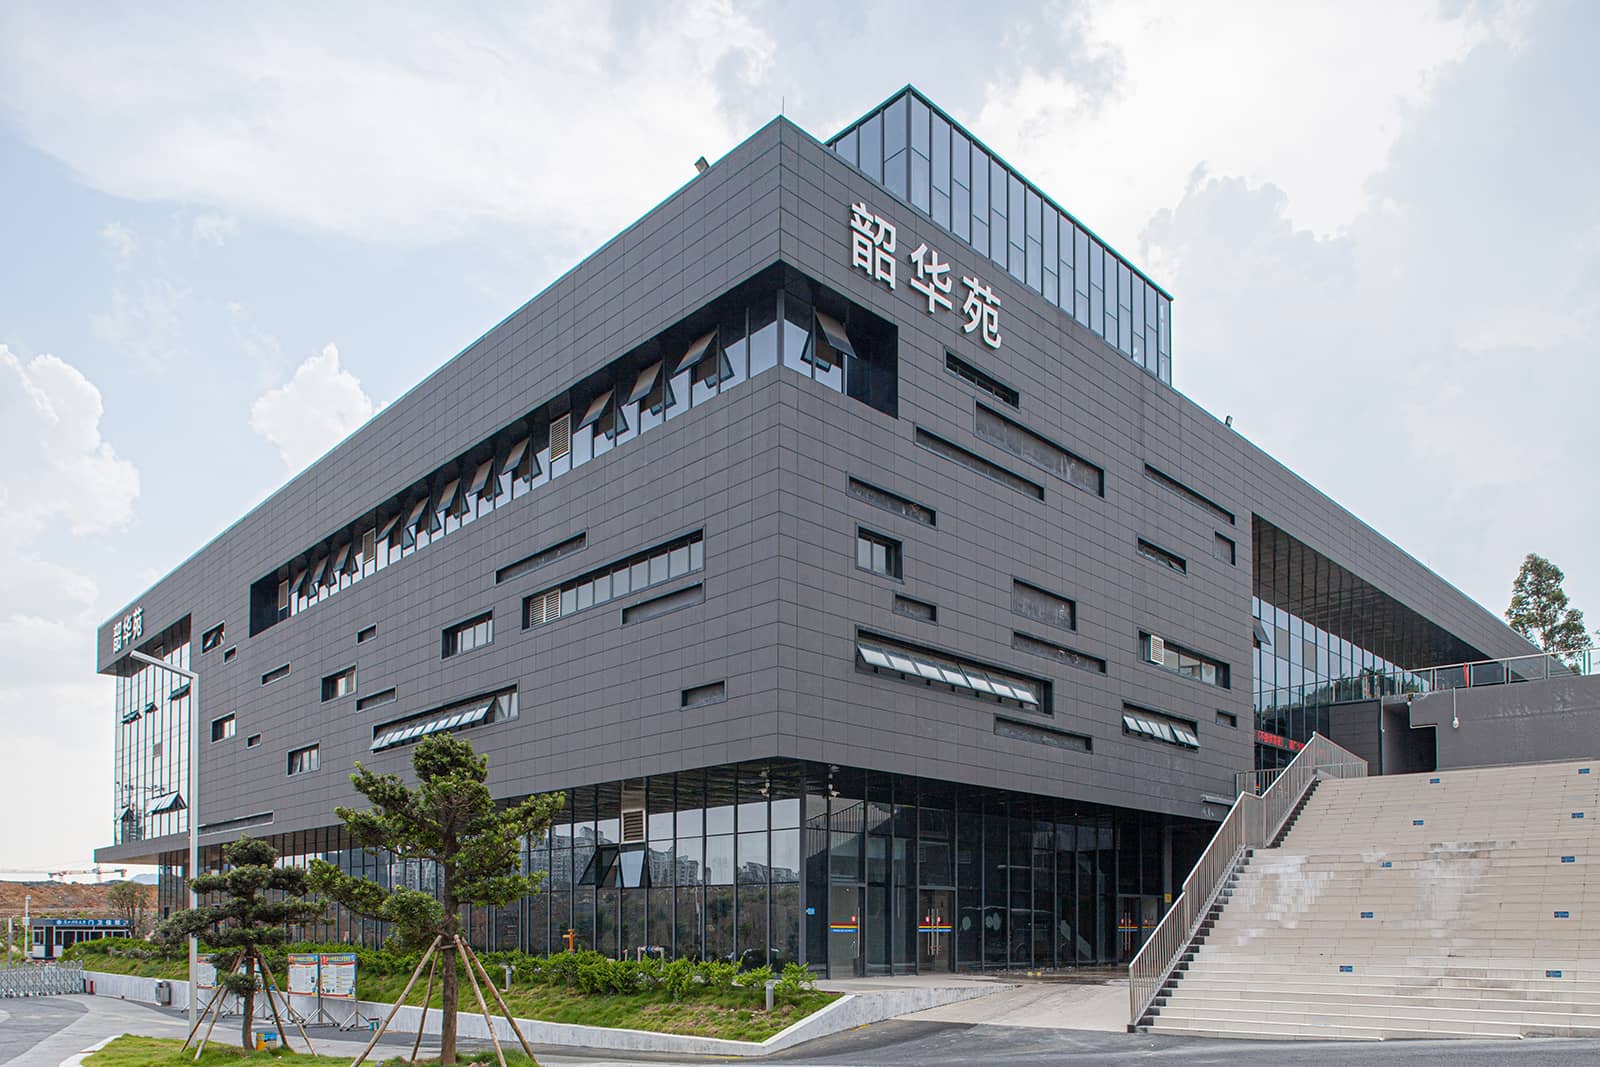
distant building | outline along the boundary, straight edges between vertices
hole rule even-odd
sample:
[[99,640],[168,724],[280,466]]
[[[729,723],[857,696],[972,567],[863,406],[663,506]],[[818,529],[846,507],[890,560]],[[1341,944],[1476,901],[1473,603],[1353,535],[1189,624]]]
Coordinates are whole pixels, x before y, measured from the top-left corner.
[[[471,937],[485,946],[543,951],[574,941],[614,955],[657,944],[673,955],[796,959],[833,975],[1115,963],[1136,950],[1234,797],[1235,771],[1285,762],[1339,700],[1406,690],[1411,668],[1533,651],[1500,621],[1173,388],[1171,296],[919,94],[908,88],[825,144],[779,117],[459,354],[159,582],[99,631],[98,669],[116,678],[114,800],[102,861],[161,863],[163,913],[182,904],[187,759],[203,759],[200,830],[208,864],[242,831],[271,838],[292,864],[318,855],[375,878],[432,888],[431,873],[366,857],[341,836],[332,808],[353,802],[351,764],[404,773],[421,737],[457,730],[489,754],[496,796],[568,790],[561,822],[525,853],[548,890],[507,909],[471,911]],[[202,673],[204,707],[177,676],[129,660],[136,647]],[[374,943],[382,931],[338,912],[322,935]],[[186,750],[192,714],[201,716],[201,752]],[[1371,475],[1405,491],[1404,471]]]
[[36,960],[52,960],[60,958],[65,949],[81,941],[88,941],[111,937],[128,938],[133,935],[132,925],[128,919],[106,918],[35,918],[30,923],[29,958]]

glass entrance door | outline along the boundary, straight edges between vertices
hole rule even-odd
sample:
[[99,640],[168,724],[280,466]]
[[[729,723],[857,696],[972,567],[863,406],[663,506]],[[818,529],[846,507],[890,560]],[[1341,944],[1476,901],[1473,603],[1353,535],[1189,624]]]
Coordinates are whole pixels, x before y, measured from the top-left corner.
[[830,888],[829,933],[828,942],[830,975],[834,977],[861,976],[864,972],[861,932],[861,890],[859,886],[834,884]]
[[952,948],[952,892],[948,890],[922,890],[919,895],[917,943],[918,972],[925,974],[952,971],[955,964]]

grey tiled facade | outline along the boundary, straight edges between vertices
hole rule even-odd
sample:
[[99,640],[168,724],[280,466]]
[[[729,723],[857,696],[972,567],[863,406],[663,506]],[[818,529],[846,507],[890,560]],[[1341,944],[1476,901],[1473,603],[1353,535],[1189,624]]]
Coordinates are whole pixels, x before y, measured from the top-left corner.
[[[490,760],[493,790],[506,797],[769,759],[833,765],[1140,812],[1192,827],[1221,817],[1237,771],[1253,767],[1251,515],[1258,515],[1486,655],[1519,655],[1529,647],[1477,605],[1232,430],[878,186],[791,122],[776,119],[501,323],[139,597],[147,636],[188,617],[203,685],[202,723],[233,713],[237,735],[202,746],[201,827],[271,811],[270,834],[327,828],[334,805],[354,803],[349,765],[404,771],[410,748],[369,752],[375,723],[515,687],[521,715],[464,733]],[[251,584],[441,465],[746,280],[780,262],[898,327],[898,415],[894,417],[779,366],[301,613],[249,637]],[[704,583],[704,601],[658,618],[623,623],[622,609],[656,594],[634,595],[537,628],[521,628],[523,596],[693,530],[704,530],[705,569],[661,589]],[[1028,720],[1026,712],[866,670],[855,651],[863,630],[1049,681],[1053,713],[1036,721],[1092,740],[1088,753],[995,734],[995,715]],[[981,270],[1002,300],[1003,345],[995,351],[961,330],[959,314],[928,315],[906,283],[905,253],[926,241],[961,271]],[[973,425],[980,402],[1105,470],[1100,497],[978,438]],[[902,280],[893,292],[851,267],[849,218],[858,201],[897,224]],[[1140,661],[1141,631],[1229,664],[1232,686],[1219,689]],[[919,427],[1043,486],[1042,502],[960,467],[915,443]],[[1076,632],[1052,630],[1011,611],[1014,578],[1076,601]],[[1124,704],[1194,722],[1197,751],[1124,733]],[[855,567],[858,526],[903,542],[903,579],[872,576]],[[491,645],[442,660],[440,630],[488,610],[495,615]],[[937,511],[932,528],[873,506],[848,492],[854,477]],[[587,547],[518,580],[496,584],[495,570],[582,532]],[[1013,410],[945,370],[947,350],[1016,389],[1021,403]],[[1105,661],[1100,675],[1012,647],[1018,631]],[[100,860],[148,860],[183,848],[181,835],[106,846]],[[1234,514],[1232,525],[1144,475],[1148,463]],[[320,679],[355,664],[356,696],[322,702]],[[1134,551],[1140,537],[1185,557],[1186,574],[1159,566]],[[320,744],[319,770],[287,777],[289,751]],[[684,709],[683,691],[723,681],[726,700]],[[894,612],[896,594],[937,606],[936,623]],[[117,672],[110,622],[99,632],[98,670]],[[357,713],[354,699],[393,686],[396,702]],[[222,622],[227,635],[217,650],[198,652],[199,634]],[[1235,564],[1214,558],[1218,532],[1237,543]],[[261,676],[285,663],[291,673],[264,687]],[[208,846],[237,835],[232,829],[202,836]]]

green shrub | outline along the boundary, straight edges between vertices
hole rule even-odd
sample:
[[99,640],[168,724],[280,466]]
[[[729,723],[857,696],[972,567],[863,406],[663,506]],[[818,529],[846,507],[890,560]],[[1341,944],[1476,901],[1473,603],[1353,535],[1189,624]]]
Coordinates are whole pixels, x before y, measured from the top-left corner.
[[767,981],[773,980],[773,973],[770,966],[763,966],[752,968],[741,973],[736,980],[738,985],[748,989],[763,990]]
[[808,968],[796,962],[790,962],[783,967],[782,973],[775,988],[775,994],[787,1000],[796,1001],[806,994],[814,992],[816,987],[815,976]]
[[707,960],[700,965],[700,972],[705,982],[714,994],[725,994],[731,992],[740,967],[736,961]]
[[695,962],[685,958],[679,958],[663,965],[661,979],[661,985],[675,1001],[683,1000],[696,983],[698,975]]

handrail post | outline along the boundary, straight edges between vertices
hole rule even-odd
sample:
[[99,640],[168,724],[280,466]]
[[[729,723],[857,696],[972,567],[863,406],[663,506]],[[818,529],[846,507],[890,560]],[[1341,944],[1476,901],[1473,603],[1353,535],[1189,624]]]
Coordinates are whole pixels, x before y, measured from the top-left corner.
[[[1339,777],[1365,777],[1367,762],[1316,732],[1308,742],[1259,795],[1252,790],[1242,790],[1185,881],[1182,891],[1129,964],[1130,1029],[1136,1027],[1167,981],[1221,889],[1247,849],[1267,847],[1315,781],[1319,767],[1340,766]],[[1345,767],[1357,770],[1346,776]]]

